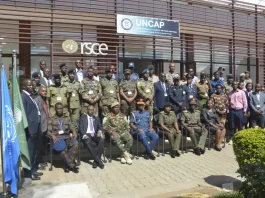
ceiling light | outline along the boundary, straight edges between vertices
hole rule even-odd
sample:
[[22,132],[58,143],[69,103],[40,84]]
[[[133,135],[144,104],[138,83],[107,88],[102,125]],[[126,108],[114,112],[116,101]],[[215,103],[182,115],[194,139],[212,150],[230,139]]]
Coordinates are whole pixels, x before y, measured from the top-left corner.
[[5,38],[0,38],[0,40],[3,40]]
[[0,43],[4,45],[7,43]]

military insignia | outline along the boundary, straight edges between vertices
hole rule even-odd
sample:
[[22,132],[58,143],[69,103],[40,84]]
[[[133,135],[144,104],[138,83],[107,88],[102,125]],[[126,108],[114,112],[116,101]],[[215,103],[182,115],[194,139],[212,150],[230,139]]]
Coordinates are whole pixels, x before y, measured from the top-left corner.
[[62,47],[63,51],[69,54],[71,54],[75,53],[78,49],[78,45],[76,41],[72,40],[66,40],[62,43]]

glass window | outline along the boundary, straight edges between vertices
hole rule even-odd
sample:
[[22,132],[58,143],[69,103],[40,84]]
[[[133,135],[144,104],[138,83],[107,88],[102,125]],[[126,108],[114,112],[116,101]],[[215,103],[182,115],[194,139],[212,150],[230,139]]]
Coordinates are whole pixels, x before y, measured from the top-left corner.
[[50,64],[50,56],[31,56],[31,76],[32,74],[32,73],[37,72],[39,72],[40,69],[39,64],[41,60],[45,60],[48,68],[54,73],[55,72],[51,70],[55,67],[52,68]]
[[2,50],[2,53],[5,54],[12,54],[13,50],[16,50],[18,54],[19,52],[19,26],[18,21],[0,20],[1,33],[0,36],[0,50]]

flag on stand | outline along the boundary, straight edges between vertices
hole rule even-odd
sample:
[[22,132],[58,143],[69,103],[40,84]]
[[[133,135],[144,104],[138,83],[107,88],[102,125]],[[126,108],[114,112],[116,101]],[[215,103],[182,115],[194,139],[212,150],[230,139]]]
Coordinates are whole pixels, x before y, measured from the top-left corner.
[[14,108],[14,116],[15,124],[18,140],[20,151],[20,162],[22,167],[27,169],[30,170],[30,159],[29,155],[28,146],[25,133],[25,128],[29,127],[28,126],[28,124],[26,116],[24,109],[23,103],[21,97],[17,80],[16,76],[16,72],[14,68],[13,70],[12,87],[13,96]]
[[3,66],[1,69],[1,107],[2,113],[1,111],[2,121],[2,154],[3,162],[2,160],[3,169],[3,173],[4,182],[10,185],[10,189],[12,194],[17,194],[18,169],[18,161],[20,153],[19,148],[17,135],[14,122],[11,104],[8,88],[6,76],[5,71]]

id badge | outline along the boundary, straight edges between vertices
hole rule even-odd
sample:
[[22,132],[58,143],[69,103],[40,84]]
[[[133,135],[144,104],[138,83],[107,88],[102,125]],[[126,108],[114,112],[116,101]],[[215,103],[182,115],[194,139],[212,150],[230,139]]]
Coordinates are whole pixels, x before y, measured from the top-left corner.
[[110,90],[110,93],[113,94],[115,92],[112,90]]
[[58,134],[59,132],[59,136],[60,135],[64,134],[64,131],[63,130],[59,130]]
[[257,105],[257,108],[260,108],[260,105]]
[[164,93],[164,96],[167,97],[168,96],[167,93]]
[[130,91],[128,91],[128,95],[132,95],[132,92]]
[[192,99],[193,97],[193,95],[189,95],[189,98]]
[[208,94],[206,92],[205,95],[206,96],[208,97]]
[[146,93],[150,93],[150,90],[148,89],[147,88]]
[[63,99],[61,97],[57,97],[57,101],[61,101]]
[[74,92],[72,95],[72,97],[75,97],[76,96]]
[[183,91],[183,95],[186,95],[186,93],[187,92]]
[[91,90],[89,91],[88,92],[89,95],[93,94],[93,91]]

